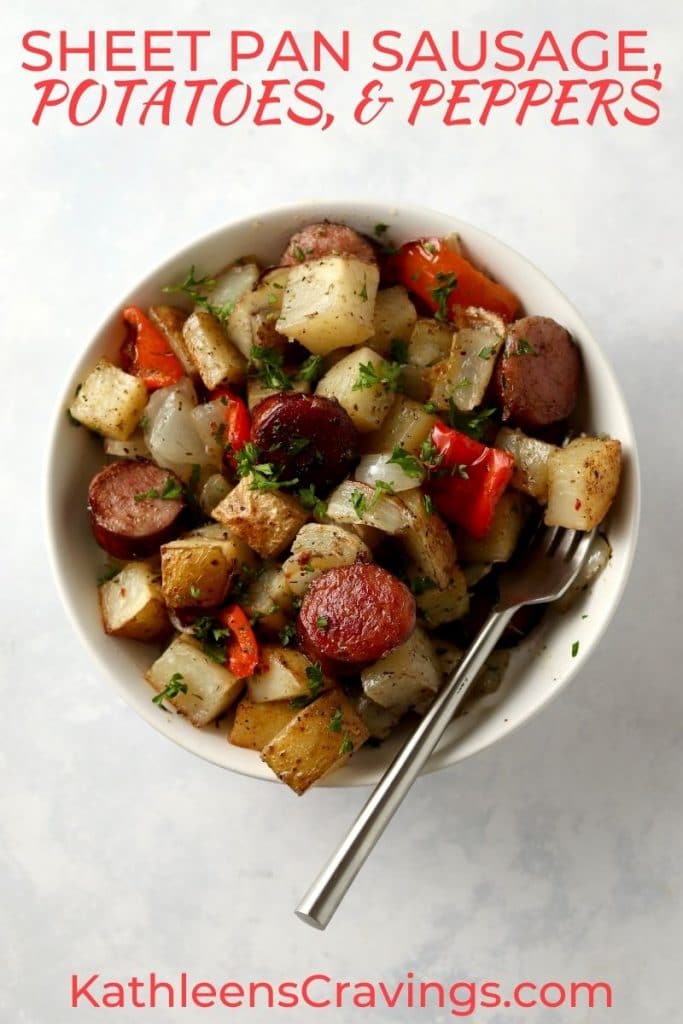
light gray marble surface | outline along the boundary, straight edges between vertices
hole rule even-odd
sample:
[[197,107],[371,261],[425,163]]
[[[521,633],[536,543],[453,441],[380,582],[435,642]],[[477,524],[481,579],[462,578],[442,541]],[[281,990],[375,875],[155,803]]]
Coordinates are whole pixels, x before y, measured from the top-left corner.
[[[671,2],[536,5],[489,0],[445,18],[441,4],[376,3],[343,5],[344,22],[357,35],[393,25],[412,35],[420,27],[555,29],[564,36],[583,27],[648,27],[653,55],[664,64],[663,116],[656,127],[554,129],[533,125],[446,130],[435,123],[412,129],[389,123],[364,130],[340,122],[325,134],[303,129],[115,128],[30,127],[31,83],[19,70],[19,41],[26,28],[105,26],[305,28],[310,23],[302,0],[249,8],[194,2],[92,4],[86,21],[83,5],[66,0],[57,9],[45,2],[9,5],[2,33],[2,306],[4,325],[0,361],[2,567],[0,657],[3,692],[0,761],[0,1018],[3,1024],[62,1024],[75,1018],[68,1006],[70,973],[99,971],[114,979],[152,970],[213,980],[298,977],[317,970],[342,978],[400,980],[408,970],[443,980],[606,979],[615,987],[614,1011],[482,1011],[475,1020],[492,1024],[564,1021],[672,1022],[680,1019],[682,769],[680,451],[681,342],[680,9]],[[44,461],[49,419],[68,369],[105,310],[160,257],[232,217],[307,196],[394,198],[448,209],[502,237],[542,266],[584,312],[618,373],[635,421],[644,477],[644,518],[638,556],[621,608],[597,654],[571,688],[524,729],[460,767],[420,781],[325,935],[307,929],[292,917],[293,905],[359,806],[361,791],[315,791],[299,802],[282,789],[224,773],[163,740],[122,705],[82,651],[60,605],[47,568],[42,519]],[[217,1011],[120,1011],[115,1020],[309,1020],[315,1011]],[[376,1010],[368,1020],[450,1020],[451,1015]],[[361,1013],[329,1011],[324,1019],[353,1022]],[[326,12],[316,24],[335,26],[339,12]],[[83,1008],[80,1019],[101,1019]]]

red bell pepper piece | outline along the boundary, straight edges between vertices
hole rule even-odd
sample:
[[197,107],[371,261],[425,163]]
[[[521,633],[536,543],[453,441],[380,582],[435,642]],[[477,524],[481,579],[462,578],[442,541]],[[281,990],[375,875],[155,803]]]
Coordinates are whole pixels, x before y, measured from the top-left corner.
[[227,386],[220,386],[210,392],[209,400],[220,399],[225,406],[225,450],[224,457],[233,470],[236,469],[235,453],[239,451],[250,440],[251,430],[251,422],[248,408],[242,399],[232,393]]
[[227,648],[228,667],[235,677],[239,679],[245,678],[253,674],[259,664],[259,648],[255,636],[245,612],[239,604],[233,604],[217,612],[216,617],[223,627],[229,630],[232,636]]
[[438,511],[447,519],[463,527],[473,538],[480,539],[485,536],[491,526],[497,502],[505,491],[513,474],[514,460],[509,453],[483,444],[454,429],[450,428],[439,422],[432,428],[431,440],[439,458],[430,476],[429,488]]
[[406,243],[387,260],[387,272],[396,281],[418,296],[430,310],[443,319],[453,319],[454,306],[471,306],[480,307],[498,314],[506,322],[513,320],[520,306],[518,297],[505,286],[493,281],[464,258],[449,248],[442,239],[434,238]]
[[150,391],[175,384],[184,374],[184,369],[162,332],[156,328],[139,307],[131,306],[123,310],[123,318],[128,327],[128,336],[121,349],[121,360],[124,369],[140,378]]

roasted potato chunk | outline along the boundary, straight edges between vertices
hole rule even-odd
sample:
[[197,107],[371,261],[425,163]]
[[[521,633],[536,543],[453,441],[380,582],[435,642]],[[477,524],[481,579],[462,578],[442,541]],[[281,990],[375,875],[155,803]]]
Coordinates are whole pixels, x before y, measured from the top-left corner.
[[271,635],[277,634],[285,625],[292,606],[293,597],[282,569],[274,566],[264,568],[247,588],[241,603],[250,617],[257,622],[259,629]]
[[366,435],[363,440],[363,447],[366,452],[393,452],[395,447],[400,446],[410,453],[417,455],[423,443],[428,438],[438,418],[427,412],[422,404],[410,398],[399,395],[394,399],[390,409],[380,428]]
[[276,323],[276,331],[292,339],[296,339],[312,353],[324,354],[336,348],[362,343],[372,335],[374,330],[374,309],[380,273],[375,265],[346,256],[330,256],[310,262],[304,262],[290,268],[280,316]]
[[462,618],[469,611],[469,598],[467,584],[464,574],[458,565],[452,565],[450,577],[445,587],[428,586],[416,596],[416,604],[422,616],[429,627],[435,627]]
[[298,531],[308,518],[308,513],[295,498],[281,491],[264,491],[251,488],[251,477],[245,477],[212,511],[212,517],[232,530],[263,558],[270,558],[280,553],[291,543]]
[[260,752],[298,713],[289,700],[258,703],[254,703],[244,696],[236,708],[234,721],[228,740],[234,745]]
[[223,603],[229,591],[234,576],[244,562],[240,556],[242,552],[230,538],[213,540],[205,537],[189,536],[161,546],[161,568],[164,599],[169,607],[215,607]]
[[383,359],[372,349],[365,346],[351,352],[329,369],[317,384],[316,393],[328,398],[336,399],[346,411],[359,432],[364,433],[378,429],[387,414],[393,402],[393,393],[384,383],[372,383],[367,387],[361,385],[365,379],[361,367],[369,365],[381,376]]
[[383,707],[402,713],[426,697],[437,693],[441,683],[440,667],[430,636],[418,625],[407,640],[374,663],[361,671],[361,682],[366,696]]
[[319,666],[314,667],[312,662],[298,650],[274,644],[264,644],[261,649],[261,656],[258,668],[250,678],[248,684],[249,699],[254,703],[309,698],[329,687],[330,683],[322,674]]
[[594,437],[578,437],[564,448],[555,450],[548,459],[548,503],[545,516],[545,524],[588,531],[599,525],[607,514],[618,490],[622,462],[621,445],[619,441]]
[[262,751],[262,758],[280,779],[299,795],[303,794],[310,786],[341,765],[368,739],[369,731],[342,691],[335,688],[324,694],[302,710],[275,737]]
[[235,384],[243,382],[246,372],[246,360],[228,338],[219,320],[208,311],[200,309],[191,314],[185,322],[183,328],[183,337],[188,355],[207,389],[212,390],[222,383]]
[[386,356],[390,355],[392,342],[397,341],[409,342],[417,317],[415,307],[409,297],[406,289],[399,285],[381,290],[377,294],[374,313],[374,332],[369,344],[374,351]]
[[116,576],[99,587],[99,602],[105,633],[143,641],[159,639],[169,633],[171,628],[157,573],[148,562],[130,562]]
[[71,417],[89,429],[106,437],[125,442],[137,428],[147,402],[147,390],[140,379],[123,371],[103,357],[97,363],[79,387],[69,410]]
[[417,567],[419,574],[434,580],[439,588],[446,588],[450,583],[453,570],[457,560],[456,548],[451,535],[443,519],[435,512],[428,513],[424,505],[423,494],[419,487],[401,493],[401,499],[413,516],[410,528],[401,535],[401,543]]
[[299,531],[292,545],[292,554],[283,565],[283,572],[291,592],[298,596],[303,595],[313,580],[324,570],[353,564],[357,561],[372,561],[371,551],[358,536],[350,531],[339,526],[310,523],[303,526]]
[[197,727],[205,726],[223,714],[238,698],[244,687],[244,681],[236,678],[227,667],[219,664],[205,653],[198,641],[184,634],[175,638],[170,645],[148,670],[144,677],[158,693],[164,692],[175,683],[176,695],[168,698],[168,702],[184,715]]

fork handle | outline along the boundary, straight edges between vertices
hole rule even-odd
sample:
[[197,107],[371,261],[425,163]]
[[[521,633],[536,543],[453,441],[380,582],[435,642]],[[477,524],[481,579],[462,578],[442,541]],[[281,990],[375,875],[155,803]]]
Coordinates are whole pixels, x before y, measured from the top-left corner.
[[343,897],[433,751],[473,682],[516,609],[512,608],[491,613],[462,660],[415,730],[408,738],[380,780],[343,841],[299,904],[295,915],[314,928],[324,929],[332,918]]

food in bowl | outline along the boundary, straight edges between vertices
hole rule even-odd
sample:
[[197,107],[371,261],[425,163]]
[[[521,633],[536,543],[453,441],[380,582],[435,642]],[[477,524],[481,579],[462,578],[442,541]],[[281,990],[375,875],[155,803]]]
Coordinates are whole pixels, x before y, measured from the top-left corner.
[[[618,440],[577,435],[564,444],[581,383],[581,353],[567,330],[548,316],[525,315],[515,294],[473,265],[456,236],[420,239],[393,249],[381,224],[371,240],[347,225],[322,222],[295,232],[274,269],[243,256],[212,278],[192,268],[182,282],[167,287],[184,305],[128,306],[123,312],[125,331],[117,361],[101,358],[84,378],[68,410],[73,420],[104,437],[104,453],[112,459],[90,482],[88,500],[93,536],[113,561],[98,591],[105,632],[164,646],[145,674],[161,712],[173,708],[201,729],[231,713],[230,742],[256,751],[299,794],[347,760],[363,743],[381,741],[408,715],[426,708],[495,597],[495,565],[510,559],[533,512],[542,509],[547,523],[590,530],[604,520],[618,488],[622,452]],[[478,685],[488,691],[500,684],[507,652],[498,651]],[[588,570],[594,574],[605,563],[610,547],[602,540]],[[513,637],[531,627],[526,616],[515,623]]]

